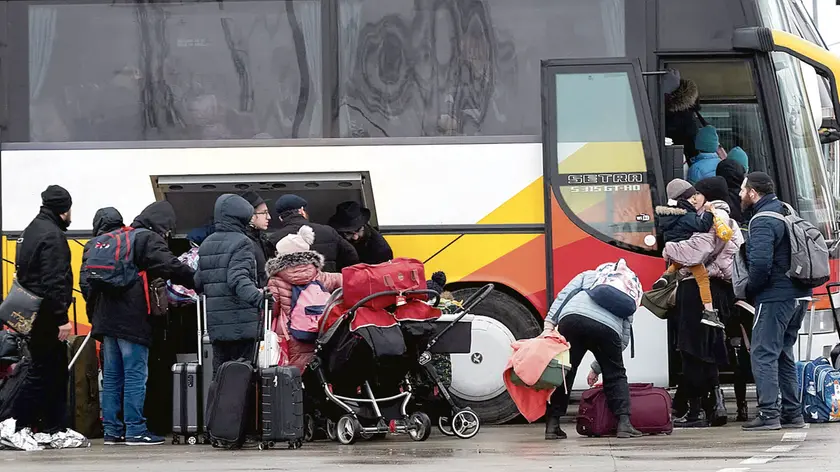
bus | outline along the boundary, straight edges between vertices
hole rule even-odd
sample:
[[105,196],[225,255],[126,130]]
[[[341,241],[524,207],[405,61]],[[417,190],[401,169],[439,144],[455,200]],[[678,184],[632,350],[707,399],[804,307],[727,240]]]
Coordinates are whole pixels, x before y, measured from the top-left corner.
[[[4,289],[12,282],[16,239],[38,210],[41,189],[56,182],[73,194],[73,222],[68,232],[76,272],[98,207],[115,206],[128,222],[152,201],[169,200],[178,214],[176,237],[211,221],[213,202],[222,193],[255,190],[268,200],[293,192],[307,199],[311,220],[325,223],[340,201],[357,200],[372,211],[371,223],[385,235],[396,255],[423,260],[428,273],[442,269],[456,298],[492,281],[497,289],[471,316],[472,352],[452,355],[452,393],[489,423],[503,423],[519,415],[500,378],[514,340],[538,334],[551,299],[578,272],[624,257],[648,288],[664,269],[655,229],[654,206],[664,202],[665,183],[684,172],[680,147],[666,145],[662,73],[672,68],[698,85],[703,116],[718,128],[723,147],[741,146],[750,155],[750,168],[773,175],[780,195],[834,242],[838,236],[836,201],[820,136],[824,107],[837,117],[840,59],[827,51],[801,5],[787,0],[248,0],[221,1],[23,0],[0,2],[0,183]],[[630,380],[672,386],[678,377],[668,325],[642,308],[635,318],[635,355],[625,354]],[[814,302],[815,354],[837,341],[827,296]],[[89,324],[79,295],[75,307],[82,333]],[[586,387],[581,374],[573,387]]]

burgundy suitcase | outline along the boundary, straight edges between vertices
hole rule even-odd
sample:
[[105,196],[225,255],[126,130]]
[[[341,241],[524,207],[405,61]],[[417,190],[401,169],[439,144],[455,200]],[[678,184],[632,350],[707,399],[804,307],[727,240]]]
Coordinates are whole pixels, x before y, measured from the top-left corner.
[[[670,434],[673,430],[673,424],[671,418],[671,397],[665,389],[655,387],[649,383],[630,384],[631,408],[631,423],[641,432],[647,434]],[[616,436],[617,419],[608,408],[605,394],[601,386],[586,390],[582,395],[577,418],[577,433],[583,436]]]

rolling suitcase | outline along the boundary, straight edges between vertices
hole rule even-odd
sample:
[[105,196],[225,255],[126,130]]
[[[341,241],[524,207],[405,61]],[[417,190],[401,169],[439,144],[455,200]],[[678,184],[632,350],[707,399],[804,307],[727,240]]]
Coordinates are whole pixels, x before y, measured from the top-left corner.
[[[670,434],[673,430],[673,424],[671,418],[671,397],[665,389],[655,387],[651,384],[638,384],[630,384],[631,420],[634,427],[645,434]],[[592,436],[599,437],[616,435],[617,425],[617,419],[608,408],[605,394],[602,387],[596,387],[583,392],[581,399],[577,419],[577,433],[583,436]]]
[[[207,428],[212,446],[232,449],[238,449],[244,444],[249,421],[254,421],[255,415],[248,414],[255,391],[255,368],[259,353],[259,343],[255,343],[254,356],[252,360],[240,359],[223,363],[219,368],[215,379],[210,387],[207,415]],[[265,313],[268,313],[268,297],[265,302]],[[260,322],[260,330],[264,329]]]
[[198,322],[198,351],[197,362],[176,363],[172,365],[173,381],[173,397],[172,426],[173,435],[172,444],[180,444],[182,438],[188,444],[192,445],[206,442],[204,435],[205,430],[204,409],[205,400],[203,379],[202,344],[203,339],[202,326],[202,319],[207,315],[201,316],[206,310],[205,297],[202,296],[196,303],[196,311]]
[[[296,449],[301,447],[304,436],[303,389],[300,370],[293,366],[274,366],[260,365],[260,401],[261,435],[260,449],[271,448],[278,442],[288,442],[289,448]],[[270,310],[266,307],[264,322],[265,330],[270,329]]]

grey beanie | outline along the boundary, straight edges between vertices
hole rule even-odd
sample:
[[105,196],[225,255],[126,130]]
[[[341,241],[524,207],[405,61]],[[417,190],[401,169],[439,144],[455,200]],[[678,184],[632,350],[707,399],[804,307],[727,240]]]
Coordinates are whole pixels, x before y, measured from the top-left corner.
[[666,193],[669,199],[673,200],[686,199],[697,193],[694,187],[688,182],[682,179],[677,178],[668,183],[666,189]]

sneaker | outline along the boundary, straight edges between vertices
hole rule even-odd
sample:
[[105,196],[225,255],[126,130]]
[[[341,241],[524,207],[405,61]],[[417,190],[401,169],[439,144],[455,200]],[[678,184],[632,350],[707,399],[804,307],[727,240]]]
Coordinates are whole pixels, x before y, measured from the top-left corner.
[[115,436],[105,435],[104,438],[104,445],[108,446],[109,445],[124,445],[126,442],[125,438],[120,436]]
[[126,445],[133,446],[160,445],[164,443],[165,438],[156,435],[147,431],[145,434],[138,436],[130,437],[126,438],[125,443]]
[[806,424],[802,416],[791,419],[781,419],[780,424],[783,429],[798,429],[805,428]]
[[717,310],[704,310],[702,320],[701,318],[701,323],[715,328],[724,329],[725,327],[720,321],[717,314]]
[[769,419],[760,414],[755,418],[742,426],[742,431],[774,431],[782,429],[782,426],[779,418]]

